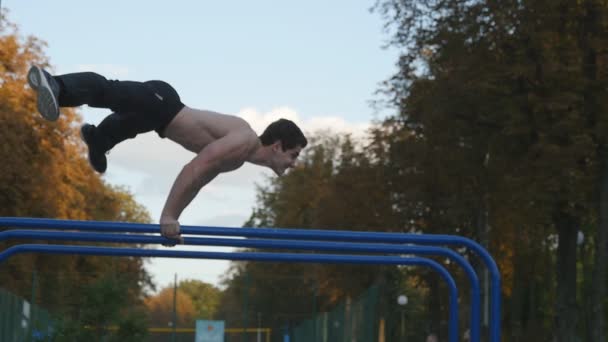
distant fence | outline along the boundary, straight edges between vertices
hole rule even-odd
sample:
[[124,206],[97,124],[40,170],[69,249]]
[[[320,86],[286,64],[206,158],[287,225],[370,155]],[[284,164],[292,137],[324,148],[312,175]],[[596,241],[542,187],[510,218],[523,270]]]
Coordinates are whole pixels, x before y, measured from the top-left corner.
[[293,329],[293,342],[306,342],[310,341],[325,342],[350,341],[375,341],[377,337],[378,333],[377,329],[379,320],[377,313],[377,307],[379,291],[377,286],[373,286],[353,301],[347,300],[339,305],[329,312],[319,314],[312,318],[303,322]]
[[[0,342],[6,342],[45,341],[52,340],[54,323],[55,323],[50,314],[45,310],[35,305],[31,305],[28,301],[11,293],[4,289],[0,288]],[[149,327],[146,342],[166,341],[181,342],[192,342],[195,338],[195,328],[167,328]],[[225,341],[242,341],[241,335],[246,334],[249,336],[248,340],[257,341],[258,334],[261,342],[270,342],[270,335],[272,331],[270,328],[227,328],[225,331]],[[107,328],[110,330],[115,330],[115,328]]]
[[53,323],[49,314],[47,311],[29,303],[28,301],[0,288],[0,341],[5,342],[44,341],[52,332]]
[[[168,328],[150,327],[148,330],[148,335],[145,342],[164,342],[168,341],[177,342],[191,342],[195,341],[196,333],[196,328]],[[224,342],[230,342],[234,341],[242,342],[244,339],[241,335],[245,334],[245,341],[270,342],[270,337],[273,329],[268,328],[249,328],[245,329],[241,328],[226,328],[224,331]]]

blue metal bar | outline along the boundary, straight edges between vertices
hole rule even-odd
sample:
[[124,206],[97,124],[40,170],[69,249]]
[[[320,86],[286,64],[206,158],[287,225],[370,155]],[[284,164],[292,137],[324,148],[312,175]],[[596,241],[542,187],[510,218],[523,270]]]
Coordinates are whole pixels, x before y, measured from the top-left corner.
[[435,269],[448,284],[450,308],[449,313],[449,342],[458,342],[458,293],[454,279],[442,265],[430,259],[415,257],[371,256],[345,255],[306,254],[288,253],[262,253],[234,252],[228,253],[220,252],[165,250],[156,250],[132,248],[99,247],[91,246],[49,245],[23,244],[13,246],[0,253],[0,263],[14,254],[23,253],[71,254],[90,255],[119,256],[154,257],[185,258],[232,260],[296,262],[309,263],[363,264],[382,264],[427,266]]
[[[476,242],[464,237],[449,235],[436,235],[372,232],[362,232],[327,230],[292,229],[280,228],[236,228],[214,227],[181,226],[182,234],[236,236],[262,238],[309,240],[321,240],[361,242],[396,243],[414,243],[426,245],[450,245],[465,246],[479,255],[489,271],[491,279],[491,307],[490,342],[500,342],[501,305],[500,300],[501,283],[499,270],[494,260],[484,248]],[[160,229],[159,224],[150,224],[115,222],[66,220],[10,217],[2,217],[0,221],[0,226],[15,227],[100,231],[152,233],[158,233]]]
[[[283,240],[267,239],[201,238],[185,236],[184,245],[224,246],[256,248],[287,249],[328,251],[335,252],[387,253],[430,255],[440,255],[450,258],[463,268],[471,284],[471,342],[480,342],[480,289],[477,275],[472,267],[461,255],[448,248],[429,246],[383,244],[370,244],[356,243]],[[161,244],[173,241],[159,236],[80,232],[67,232],[28,230],[9,230],[0,233],[0,241],[12,238],[18,238],[70,241],[105,242],[118,243]]]

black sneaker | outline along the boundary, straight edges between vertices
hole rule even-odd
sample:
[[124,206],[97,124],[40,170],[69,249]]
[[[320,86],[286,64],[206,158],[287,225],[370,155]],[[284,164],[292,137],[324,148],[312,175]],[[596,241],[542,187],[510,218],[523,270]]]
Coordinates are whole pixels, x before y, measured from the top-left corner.
[[28,72],[27,79],[30,86],[38,93],[37,98],[37,108],[41,115],[46,119],[50,121],[56,121],[60,115],[58,100],[60,88],[59,85],[48,72],[37,66],[32,66]]
[[90,163],[94,170],[100,173],[104,173],[107,168],[107,160],[105,152],[96,142],[95,136],[95,132],[96,126],[89,124],[84,124],[81,128],[81,137],[83,141],[87,144],[88,148],[88,158]]

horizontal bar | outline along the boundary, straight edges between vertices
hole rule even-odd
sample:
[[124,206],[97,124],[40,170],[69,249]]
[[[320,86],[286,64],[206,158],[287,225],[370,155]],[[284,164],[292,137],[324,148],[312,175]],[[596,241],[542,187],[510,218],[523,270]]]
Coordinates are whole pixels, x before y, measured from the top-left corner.
[[0,253],[0,262],[4,261],[11,256],[20,253],[74,254],[87,255],[120,256],[153,257],[185,258],[252,261],[273,262],[330,263],[339,264],[381,264],[426,266],[435,269],[446,282],[450,293],[449,300],[450,304],[449,321],[449,342],[458,342],[458,293],[455,281],[446,269],[440,264],[433,260],[424,258],[414,257],[376,256],[342,255],[283,253],[219,252],[167,250],[156,250],[132,248],[124,248],[89,246],[54,245],[22,244],[10,247]]
[[[184,236],[184,245],[223,246],[257,248],[312,250],[331,252],[389,253],[429,255],[441,255],[451,259],[463,268],[471,284],[471,342],[479,342],[480,334],[480,287],[477,275],[469,263],[459,254],[448,248],[431,246],[402,245],[390,244],[371,244],[340,242],[308,241],[266,239],[204,238]],[[170,239],[155,235],[124,234],[108,233],[51,231],[31,230],[9,230],[0,233],[0,241],[12,238],[18,238],[71,241],[153,244],[161,244],[174,241]]]

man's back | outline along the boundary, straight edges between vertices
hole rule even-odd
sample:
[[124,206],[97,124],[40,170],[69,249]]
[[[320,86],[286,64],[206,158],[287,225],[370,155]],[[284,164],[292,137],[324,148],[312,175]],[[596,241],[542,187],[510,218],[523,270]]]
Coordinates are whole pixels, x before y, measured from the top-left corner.
[[205,110],[192,109],[186,105],[177,115],[165,129],[164,134],[167,138],[179,144],[188,150],[197,153],[210,143],[223,137],[230,133],[241,132],[245,134],[255,134],[248,123],[244,120],[238,117]]

